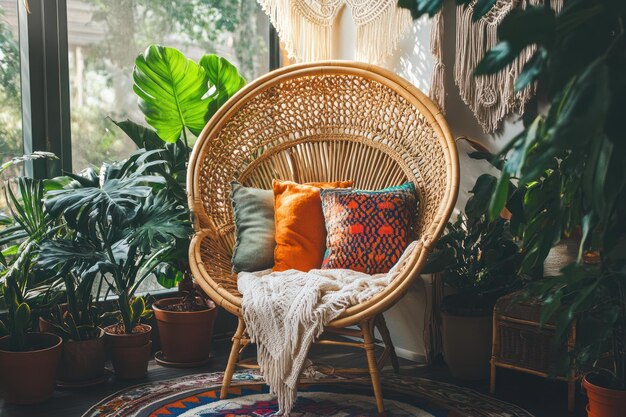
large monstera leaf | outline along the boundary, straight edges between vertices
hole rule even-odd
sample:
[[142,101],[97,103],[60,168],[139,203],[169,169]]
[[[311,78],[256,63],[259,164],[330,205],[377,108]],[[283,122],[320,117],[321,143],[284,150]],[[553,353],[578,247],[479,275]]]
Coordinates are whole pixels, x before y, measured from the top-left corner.
[[208,54],[203,56],[199,62],[205,71],[209,80],[210,92],[210,99],[208,119],[233,95],[246,84],[245,78],[241,76],[236,67],[224,58],[214,54]]
[[179,51],[173,48],[151,45],[143,54],[137,57],[133,74],[134,84],[133,89],[139,97],[139,106],[145,116],[146,122],[155,129],[159,137],[166,142],[176,142],[185,128],[189,129],[193,134],[198,135],[207,121],[207,112],[210,99],[207,95],[209,89],[207,76],[205,70],[193,61],[188,59]]

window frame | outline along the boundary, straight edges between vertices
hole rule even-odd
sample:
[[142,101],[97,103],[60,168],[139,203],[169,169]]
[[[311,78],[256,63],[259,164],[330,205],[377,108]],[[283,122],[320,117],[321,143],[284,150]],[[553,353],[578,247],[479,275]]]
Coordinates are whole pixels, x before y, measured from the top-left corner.
[[[55,160],[44,159],[26,162],[25,175],[35,178],[42,179],[61,175],[65,172],[72,172],[72,158],[70,90],[68,55],[67,0],[23,0],[29,3],[30,13],[28,13],[23,1],[15,0],[18,4],[18,16],[21,74],[22,106],[22,121],[24,152],[45,151],[54,153],[59,159]],[[269,71],[280,68],[280,44],[276,31],[270,22],[269,29]]]

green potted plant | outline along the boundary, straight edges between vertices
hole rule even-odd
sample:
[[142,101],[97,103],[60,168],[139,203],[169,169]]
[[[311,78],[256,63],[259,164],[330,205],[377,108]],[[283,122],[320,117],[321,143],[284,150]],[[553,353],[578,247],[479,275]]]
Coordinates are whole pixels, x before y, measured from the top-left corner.
[[80,273],[80,271],[69,271],[62,274],[63,281],[62,286],[65,303],[54,302],[47,317],[46,322],[54,333],[60,335],[64,341],[62,355],[57,377],[58,384],[66,387],[91,385],[100,383],[105,381],[105,355],[104,332],[100,327],[101,320],[93,293],[93,289],[96,278],[96,273]]
[[[515,178],[519,187],[540,187],[552,181],[555,165],[559,167],[559,175],[553,192],[537,193],[532,212],[527,213],[523,242],[525,254],[524,268],[542,264],[552,245],[559,240],[562,230],[581,229],[581,241],[576,261],[561,269],[560,273],[530,286],[527,294],[543,301],[542,321],[555,320],[557,342],[563,343],[572,323],[576,322],[576,342],[566,367],[572,366],[585,377],[583,383],[589,399],[588,414],[592,417],[621,417],[626,407],[626,239],[626,166],[622,160],[626,150],[623,113],[626,106],[626,3],[622,1],[594,0],[567,0],[559,14],[550,9],[550,2],[516,11],[500,21],[498,29],[499,43],[486,55],[475,70],[477,75],[496,73],[502,70],[531,45],[535,52],[516,81],[515,88],[521,90],[536,82],[544,105],[534,108],[530,105],[524,115],[525,127],[500,153],[507,158],[503,168],[503,175],[491,199],[490,218],[496,218],[509,192],[508,179]],[[401,3],[411,9],[415,18],[427,13],[432,16],[441,8],[442,1],[412,0]],[[474,9],[478,17],[487,13],[496,2],[489,0]]]
[[30,331],[32,327],[31,310],[23,295],[16,279],[12,276],[8,276],[0,289],[4,296],[5,303],[8,308],[8,317],[6,323],[0,322],[0,353],[0,386],[5,400],[10,403],[21,404],[31,404],[44,401],[51,397],[55,384],[56,372],[62,349],[62,339],[57,335],[49,333],[35,333]]
[[[115,122],[137,145],[147,153],[155,152],[146,159],[161,159],[166,163],[147,168],[152,174],[161,176],[166,180],[165,189],[170,198],[187,211],[186,176],[191,143],[200,132],[210,117],[234,94],[245,84],[245,80],[228,60],[213,54],[204,55],[197,63],[187,58],[176,49],[151,44],[145,52],[137,57],[133,74],[134,90],[138,97],[140,109],[150,127],[145,127],[131,121]],[[180,285],[181,295],[161,300],[152,305],[158,327],[162,351],[156,353],[156,362],[166,366],[196,366],[204,363],[209,359],[213,326],[217,312],[215,305],[194,288],[187,260],[189,241],[189,235],[175,241],[175,247],[154,271],[158,282],[167,289]]]
[[[44,401],[52,395],[57,365],[61,351],[62,339],[56,335],[32,332],[32,324],[40,310],[46,307],[43,303],[46,293],[58,283],[54,276],[36,268],[36,260],[40,242],[55,230],[55,226],[44,213],[42,200],[44,191],[43,182],[19,176],[4,189],[10,214],[0,216],[0,250],[0,307],[8,311],[6,322],[0,324],[0,390],[8,403],[29,404]],[[53,157],[47,153],[37,153],[15,158],[0,167],[0,174],[9,166],[21,163],[27,160]]]
[[467,202],[464,213],[458,214],[456,221],[448,223],[445,233],[439,241],[424,270],[425,273],[441,273],[444,284],[451,294],[445,296],[442,302],[443,346],[444,358],[453,376],[460,379],[473,380],[487,378],[489,369],[489,361],[491,356],[492,312],[497,299],[501,296],[518,288],[521,282],[517,275],[521,257],[518,245],[511,234],[509,219],[499,218],[492,221],[488,219],[484,196],[495,184],[496,178],[487,173],[478,178],[474,188],[470,191],[473,195]]
[[146,153],[136,152],[127,160],[103,166],[98,174],[90,170],[80,175],[70,175],[73,181],[61,189],[49,191],[46,195],[45,206],[52,217],[62,219],[72,236],[57,236],[42,243],[39,261],[44,267],[58,271],[79,270],[84,280],[87,274],[97,274],[100,280],[98,287],[106,287],[106,296],[115,295],[118,309],[114,314],[118,322],[104,328],[105,336],[110,347],[116,376],[123,379],[141,378],[145,375],[151,351],[151,326],[140,322],[151,313],[143,297],[135,295],[139,287],[167,257],[174,247],[176,239],[183,239],[189,235],[189,222],[187,212],[168,197],[163,187],[165,181],[163,177],[145,174],[147,169],[163,162],[159,161],[146,162]]
[[179,366],[192,367],[206,363],[210,357],[213,327],[217,311],[215,304],[211,301],[206,299],[194,289],[182,296],[162,299],[155,302],[152,307],[158,326],[162,352],[162,357],[156,359],[161,365],[181,367]]

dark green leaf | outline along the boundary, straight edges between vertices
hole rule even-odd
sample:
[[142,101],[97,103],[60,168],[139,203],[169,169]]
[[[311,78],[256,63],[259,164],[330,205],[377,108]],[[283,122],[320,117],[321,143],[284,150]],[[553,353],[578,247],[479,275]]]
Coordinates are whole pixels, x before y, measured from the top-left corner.
[[509,42],[516,50],[520,51],[530,45],[538,43],[546,45],[550,45],[554,36],[555,20],[555,13],[553,9],[540,6],[529,6],[525,8],[515,8],[504,18],[498,28],[498,36],[500,41]]
[[136,144],[138,148],[144,148],[147,150],[162,149],[163,144],[157,133],[153,130],[127,119],[124,121],[119,121],[111,120],[116,125]]
[[509,186],[510,176],[507,172],[503,172],[498,180],[496,188],[490,203],[489,210],[489,218],[492,220],[498,219],[503,208],[505,208],[509,192]]
[[473,188],[470,192],[472,195],[468,200],[465,207],[465,213],[470,221],[471,222],[484,215],[486,215],[490,204],[491,198],[495,190],[498,179],[492,175],[488,174],[484,174],[479,176]]
[[476,22],[490,11],[495,4],[496,4],[497,0],[477,0],[474,6],[474,11],[472,15],[472,21]]
[[540,47],[533,55],[529,61],[525,64],[523,69],[516,80],[515,85],[516,92],[522,90],[537,80],[541,73],[544,69],[548,58],[548,54],[546,50]]
[[474,75],[483,75],[496,73],[501,70],[514,61],[521,51],[521,48],[514,47],[510,42],[502,41],[488,51],[476,67],[474,71]]

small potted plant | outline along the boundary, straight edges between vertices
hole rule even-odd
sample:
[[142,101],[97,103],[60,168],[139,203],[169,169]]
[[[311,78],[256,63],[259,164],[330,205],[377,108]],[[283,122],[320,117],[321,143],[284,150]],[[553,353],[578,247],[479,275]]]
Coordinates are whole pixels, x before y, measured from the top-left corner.
[[187,212],[167,197],[167,193],[161,188],[165,182],[163,177],[145,174],[146,165],[155,166],[159,161],[146,162],[141,153],[135,153],[127,160],[103,166],[98,174],[70,175],[74,181],[61,189],[50,191],[46,194],[45,206],[51,216],[64,220],[67,228],[73,232],[72,236],[55,237],[42,244],[42,250],[50,267],[60,271],[76,268],[81,271],[96,273],[107,292],[116,296],[118,310],[108,315],[116,317],[117,323],[104,328],[107,343],[110,347],[116,376],[123,379],[133,379],[145,376],[151,352],[151,326],[141,323],[141,319],[151,315],[143,297],[136,296],[139,287],[167,257],[174,246],[175,240],[188,236],[189,223]]
[[8,308],[8,319],[6,324],[0,322],[0,341],[0,387],[6,401],[10,403],[21,404],[31,404],[44,401],[51,397],[55,384],[56,372],[62,349],[62,339],[57,335],[46,333],[31,333],[31,309],[24,297],[17,282],[13,276],[8,276],[2,288],[5,303]]
[[215,304],[211,301],[204,298],[191,284],[191,290],[178,297],[167,298],[159,300],[152,305],[158,328],[162,351],[155,356],[158,363],[165,366],[186,367],[198,366],[207,362],[210,358],[213,327],[217,311]]
[[[44,212],[42,200],[44,193],[43,182],[24,177],[17,177],[4,190],[11,216],[0,214],[0,257],[0,308],[8,310],[6,323],[0,323],[0,390],[8,403],[29,404],[44,401],[52,395],[57,366],[61,352],[62,339],[54,334],[32,332],[32,323],[37,315],[37,311],[43,308],[42,297],[54,284],[56,280],[54,276],[36,268],[39,245],[54,230],[54,226]],[[9,166],[18,164],[27,160],[54,157],[47,153],[37,153],[15,158],[0,167],[0,175]]]
[[[93,294],[93,284],[96,277],[95,273],[81,275],[76,271],[69,271],[63,275],[63,288],[66,302],[59,304],[55,303],[51,308],[45,322],[52,331],[62,337],[64,342],[62,355],[57,377],[58,384],[66,387],[91,385],[105,382],[105,356],[104,333],[100,327],[100,315],[96,307]],[[39,257],[40,262],[46,263],[46,254]]]
[[486,209],[481,198],[483,191],[494,184],[495,178],[487,173],[478,179],[465,208],[465,213],[460,213],[455,222],[448,223],[445,234],[439,241],[424,270],[425,273],[441,273],[445,285],[451,294],[444,297],[442,304],[444,358],[453,376],[460,379],[473,380],[482,379],[488,377],[490,354],[491,356],[492,313],[494,305],[499,297],[517,288],[520,283],[517,273],[521,258],[519,248],[509,230],[509,221],[501,217],[491,222],[486,215]]

